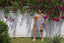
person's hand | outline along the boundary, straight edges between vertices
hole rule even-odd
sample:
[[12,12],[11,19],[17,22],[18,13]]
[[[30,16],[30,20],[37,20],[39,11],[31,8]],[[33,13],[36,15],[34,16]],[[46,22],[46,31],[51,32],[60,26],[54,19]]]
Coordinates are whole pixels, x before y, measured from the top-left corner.
[[34,24],[34,28],[36,25],[37,24]]

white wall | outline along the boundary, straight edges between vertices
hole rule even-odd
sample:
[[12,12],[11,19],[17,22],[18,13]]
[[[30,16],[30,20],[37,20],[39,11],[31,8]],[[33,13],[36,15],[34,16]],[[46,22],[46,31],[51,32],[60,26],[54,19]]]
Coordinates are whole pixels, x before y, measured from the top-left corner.
[[[20,11],[18,11],[18,15],[15,15],[14,12],[13,14],[11,10],[10,13],[9,13],[14,20],[14,21],[13,23],[10,19],[6,19],[4,16],[4,11],[2,11],[4,10],[0,11],[0,20],[6,22],[8,24],[9,28],[9,36],[12,37],[32,37],[33,35],[33,29],[32,31],[33,25],[33,16],[29,16],[29,12],[28,14],[27,12],[23,15],[20,14]],[[51,37],[55,35],[56,34],[62,34],[60,35],[64,36],[64,22],[60,23],[59,22],[55,23],[57,22],[52,22],[46,21],[46,26],[47,28],[44,32],[44,37]],[[36,36],[37,37],[41,37],[41,35],[39,31],[37,31]],[[9,17],[10,17],[10,16],[9,15]]]

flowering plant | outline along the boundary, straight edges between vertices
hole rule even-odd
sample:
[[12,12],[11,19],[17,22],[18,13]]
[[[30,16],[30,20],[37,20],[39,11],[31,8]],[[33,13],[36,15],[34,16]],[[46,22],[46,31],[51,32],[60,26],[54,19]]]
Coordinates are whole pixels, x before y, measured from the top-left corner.
[[[27,5],[28,1],[29,0],[7,0],[3,1],[5,0],[0,0],[0,10],[4,9],[5,18],[8,19],[10,18],[7,16],[10,16],[9,11],[12,10],[14,14],[15,12],[16,16],[18,12],[17,11],[19,8],[22,12],[26,11],[23,9],[27,9],[22,7],[24,6],[27,6],[28,4]],[[11,21],[13,21],[15,20],[10,17]]]
[[[52,19],[52,20],[57,22],[60,21],[60,18],[63,19],[64,19],[63,13],[64,15],[63,11],[64,13],[64,3],[60,2],[62,1],[49,0],[29,0],[29,8],[30,12],[34,13],[34,11],[38,11],[39,9],[43,12],[41,13],[45,13],[50,16],[46,16],[45,19],[49,17],[49,21],[50,20]],[[61,16],[62,17],[60,17],[60,16]]]
[[[41,9],[42,13],[46,13],[47,15],[48,16],[44,17],[45,19],[49,18],[49,20],[52,20],[57,22],[60,21],[60,17],[63,21],[64,19],[64,14],[63,16],[64,12],[64,3],[60,2],[62,1],[50,0],[4,0],[6,1],[2,0],[0,2],[0,9],[3,9],[4,7],[5,13],[5,18],[8,19],[8,15],[9,11],[10,10],[14,11],[15,14],[17,14],[17,9],[20,9],[22,11],[21,14],[23,12],[24,14],[25,9],[27,12],[27,10],[31,13],[34,13],[34,11],[39,11],[37,10]],[[25,6],[29,6],[29,10],[25,8],[23,7]],[[9,7],[10,5],[10,8],[5,8],[8,7]],[[29,14],[32,15],[34,14]]]

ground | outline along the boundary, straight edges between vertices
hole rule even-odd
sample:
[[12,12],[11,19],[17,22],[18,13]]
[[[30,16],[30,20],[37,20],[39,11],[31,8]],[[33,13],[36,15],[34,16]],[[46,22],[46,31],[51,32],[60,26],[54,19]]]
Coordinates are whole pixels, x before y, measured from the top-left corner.
[[[11,41],[11,43],[45,43],[49,43],[47,42],[51,39],[49,38],[44,38],[44,40],[45,41],[41,42],[41,38],[36,38],[36,41],[34,42],[32,40],[32,38],[12,38]],[[64,42],[64,39],[63,40]],[[63,43],[63,42],[62,41],[62,43]]]
[[[41,38],[36,38],[36,41],[34,42],[32,40],[32,38],[13,38],[12,37],[11,42],[12,43],[42,43],[41,40]],[[50,38],[44,38],[44,39],[43,43],[47,43],[48,43],[49,39]]]

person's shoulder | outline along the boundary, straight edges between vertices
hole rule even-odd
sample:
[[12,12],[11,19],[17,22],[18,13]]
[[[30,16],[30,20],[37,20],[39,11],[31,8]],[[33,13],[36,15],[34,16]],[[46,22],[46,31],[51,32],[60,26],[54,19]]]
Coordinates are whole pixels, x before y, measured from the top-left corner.
[[34,13],[34,17],[35,16],[39,13]]
[[36,15],[36,14],[35,12],[33,17],[37,16]]
[[46,16],[46,14],[42,14],[42,16]]

